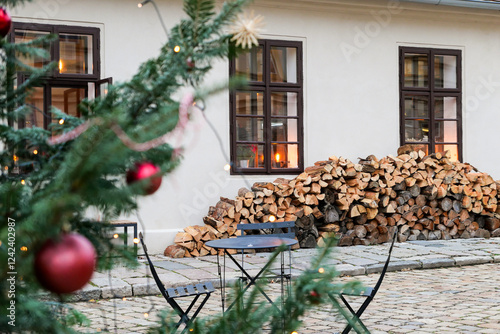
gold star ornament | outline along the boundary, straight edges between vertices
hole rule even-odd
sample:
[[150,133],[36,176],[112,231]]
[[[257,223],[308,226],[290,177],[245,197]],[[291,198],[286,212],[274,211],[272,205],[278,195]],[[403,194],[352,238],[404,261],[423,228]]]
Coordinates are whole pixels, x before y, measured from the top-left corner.
[[244,15],[239,15],[233,24],[230,28],[229,33],[233,35],[231,39],[232,42],[235,42],[236,46],[240,46],[244,49],[250,49],[253,45],[258,46],[258,39],[264,25],[263,21],[264,17],[260,15],[255,16],[253,10],[249,15],[245,13]]

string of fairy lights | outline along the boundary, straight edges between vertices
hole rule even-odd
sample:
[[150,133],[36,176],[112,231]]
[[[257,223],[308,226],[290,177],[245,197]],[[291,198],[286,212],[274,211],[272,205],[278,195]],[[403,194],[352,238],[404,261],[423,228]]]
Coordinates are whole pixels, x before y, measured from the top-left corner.
[[[249,181],[246,176],[237,169],[233,169],[233,163],[225,150],[223,141],[219,133],[215,127],[210,121],[205,113],[205,105],[203,100],[199,101],[190,100],[190,96],[185,96],[179,108],[179,125],[171,132],[180,137],[185,129],[187,120],[187,109],[194,106],[200,110],[204,120],[216,137],[220,151],[226,163],[223,168],[227,173],[232,169],[241,179],[249,189],[253,189]],[[164,144],[172,137],[171,133],[162,136],[145,143],[134,143],[117,124],[113,124],[111,129],[122,142],[128,147],[133,150],[140,151],[145,151]],[[49,141],[49,144],[58,144],[73,140],[89,128],[94,122],[99,121],[94,119],[84,123],[72,130],[61,135],[52,137]],[[117,305],[117,299],[120,298],[124,302],[128,301],[127,297],[123,297],[113,288],[113,277],[110,269],[108,275],[109,286],[112,295],[114,332],[118,334]],[[138,4],[138,8],[142,8],[146,3],[152,3],[165,33],[168,39],[169,35],[162,17],[154,0],[146,0]],[[151,305],[147,311],[143,313],[143,318],[148,319],[153,311],[157,309],[157,305],[154,301],[151,295],[149,295],[149,303]],[[103,328],[97,328],[97,332],[110,332],[110,330],[104,308],[101,308],[103,323]],[[138,211],[136,211],[136,216],[138,221],[146,238],[146,226]],[[146,265],[147,277],[147,288],[149,289],[151,276],[149,272],[149,267]],[[14,168],[21,159],[15,154],[13,156]],[[30,106],[34,111],[38,111],[46,117],[47,115],[41,110],[35,106]],[[176,45],[172,48],[175,53],[179,53],[181,49],[180,45]],[[60,126],[65,124],[65,118],[60,118],[56,121]],[[120,234],[116,233],[112,235],[113,240],[120,238]],[[140,241],[136,236],[133,240],[134,245],[138,245]],[[28,251],[28,246],[21,246],[20,250],[24,252]],[[277,219],[271,214],[268,221],[273,222]],[[32,152],[36,157],[40,152],[35,148]],[[27,181],[23,178],[19,182],[23,185],[27,185]],[[5,173],[9,173],[9,166],[4,166]],[[60,310],[68,306],[63,306],[62,299],[60,302]],[[290,334],[298,334],[296,331]]]

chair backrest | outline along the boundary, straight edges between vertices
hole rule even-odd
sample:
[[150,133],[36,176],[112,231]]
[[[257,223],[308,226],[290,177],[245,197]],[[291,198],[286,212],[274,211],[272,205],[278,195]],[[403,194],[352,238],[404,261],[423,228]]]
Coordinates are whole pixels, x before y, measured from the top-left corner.
[[382,283],[383,279],[385,275],[390,261],[391,255],[395,241],[397,237],[398,229],[396,228],[393,234],[393,236],[391,244],[387,258],[380,276],[377,282],[372,291],[371,297],[372,296],[373,297],[375,295]]
[[143,240],[143,236],[141,231],[139,234],[139,238],[142,246],[149,265],[151,273],[161,293],[165,299],[169,300],[169,297],[166,292],[165,287],[159,278],[159,277],[153,264],[147,252],[147,248]]
[[246,235],[243,233],[250,231],[255,231],[270,230],[270,233],[262,233],[258,236],[278,237],[295,239],[295,221],[287,221],[283,222],[265,223],[243,224],[238,224],[237,229],[242,231],[242,235],[238,237],[246,237],[252,235]]

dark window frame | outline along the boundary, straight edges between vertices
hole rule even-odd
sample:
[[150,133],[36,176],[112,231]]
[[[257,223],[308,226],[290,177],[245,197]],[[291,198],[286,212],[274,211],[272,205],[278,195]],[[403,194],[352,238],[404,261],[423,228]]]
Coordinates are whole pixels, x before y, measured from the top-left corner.
[[[399,46],[399,84],[400,106],[400,145],[427,144],[429,154],[435,153],[435,146],[449,144],[457,145],[458,157],[459,162],[463,160],[462,99],[462,51],[455,49],[447,49]],[[413,120],[420,119],[420,117],[406,117],[405,112],[405,96],[425,96],[429,98],[428,108],[429,134],[427,142],[407,142],[405,136],[405,120]],[[427,54],[428,60],[428,87],[405,87],[405,53]],[[434,57],[442,55],[445,56],[449,55],[457,57],[456,72],[456,88],[443,88],[435,87],[435,68]],[[442,121],[453,121],[457,122],[457,142],[440,142],[436,143],[434,134],[436,133],[435,120]],[[439,118],[435,117],[434,108],[434,102],[436,97],[452,97],[456,98],[456,103],[457,113],[456,118]]]
[[[263,81],[249,81],[246,88],[239,91],[255,91],[264,93],[264,104],[263,109],[264,126],[263,141],[252,141],[247,144],[263,144],[265,160],[264,168],[242,168],[236,164],[237,157],[236,118],[236,91],[231,91],[229,95],[230,99],[230,157],[232,163],[231,174],[265,175],[280,174],[296,174],[301,173],[304,169],[303,101],[304,88],[303,81],[303,43],[299,41],[275,40],[265,39],[267,40],[259,40],[259,44],[263,49]],[[297,49],[297,83],[281,83],[271,82],[271,72],[270,68],[271,58],[271,47],[291,47]],[[272,168],[272,154],[271,143],[279,144],[282,143],[298,145],[298,168]],[[271,116],[271,94],[275,92],[297,92],[297,116]],[[297,119],[297,142],[290,142],[272,141],[271,119],[274,118],[284,118]],[[229,64],[229,73],[232,77],[236,72],[236,59],[232,58]],[[262,118],[262,116],[252,115],[244,115],[248,118]],[[246,143],[241,141],[237,143]]]
[[[100,29],[94,27],[59,25],[54,25],[34,23],[15,22],[13,25],[13,31],[10,35],[11,42],[15,43],[15,30],[26,30],[46,32],[60,36],[61,33],[92,35],[93,64],[92,62],[93,72],[92,74],[73,74],[59,73],[57,68],[52,72],[50,74],[50,78],[88,81],[95,81],[100,79],[101,66],[100,55]],[[59,38],[50,45],[50,61],[58,62],[60,54],[59,42]]]
[[[50,72],[44,77],[43,83],[37,86],[43,89],[43,110],[44,126],[45,130],[51,122],[51,116],[48,112],[52,104],[51,97],[51,88],[65,88],[84,89],[85,93],[84,97],[88,97],[89,89],[89,84],[94,84],[94,97],[100,96],[100,85],[105,84],[112,84],[112,78],[101,79],[100,31],[100,28],[80,26],[58,25],[19,22],[15,22],[9,38],[13,44],[15,41],[15,30],[24,30],[54,34],[58,36],[66,33],[71,34],[92,35],[92,74],[59,73],[58,67]],[[59,62],[60,48],[59,37],[56,40],[51,43],[49,51],[50,55],[48,62]],[[22,72],[18,72],[17,79],[17,84],[20,85],[27,79],[27,74]],[[20,129],[25,127],[25,118],[20,118],[17,123]]]

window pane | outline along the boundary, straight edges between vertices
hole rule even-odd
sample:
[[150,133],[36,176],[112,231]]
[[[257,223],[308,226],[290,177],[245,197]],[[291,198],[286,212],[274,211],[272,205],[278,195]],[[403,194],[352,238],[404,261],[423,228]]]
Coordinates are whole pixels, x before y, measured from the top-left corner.
[[264,93],[258,92],[236,92],[236,113],[239,115],[264,115]]
[[436,97],[435,100],[435,106],[434,108],[435,118],[439,118],[456,119],[457,117],[457,101],[456,97]]
[[405,54],[404,75],[404,87],[428,87],[428,56],[424,54],[419,54],[407,53]]
[[455,121],[439,121],[435,122],[435,141],[440,143],[447,142],[457,142],[457,122]]
[[415,118],[429,118],[429,98],[426,96],[405,96],[405,116]]
[[297,93],[289,92],[276,92],[271,94],[271,114],[274,116],[297,116]]
[[237,58],[235,62],[236,66],[236,75],[242,76],[251,81],[263,81],[263,50],[262,46],[254,48],[247,53],[241,55]]
[[272,141],[285,141],[294,142],[298,141],[298,120],[296,119],[277,118],[273,118],[271,122],[272,136]]
[[26,105],[32,109],[32,113],[25,116],[25,127],[37,127],[44,128],[44,116],[43,112],[44,108],[44,93],[43,95],[44,89],[41,87],[35,87],[30,95],[26,100]]
[[264,167],[264,145],[254,144],[237,144],[237,166],[243,168],[258,168]]
[[298,144],[272,144],[272,160],[271,162],[272,168],[298,168]]
[[264,125],[264,119],[262,118],[237,117],[237,130],[236,128],[237,141],[264,141],[264,131],[263,133]]
[[271,76],[271,82],[286,83],[297,83],[297,49],[292,47],[271,47],[271,62],[270,66]]
[[76,117],[80,117],[80,113],[78,109],[78,106],[85,97],[85,89],[81,88],[52,88],[51,90],[52,106],[60,110],[69,115]]
[[[30,42],[40,37],[45,36],[49,34],[48,32],[35,31],[23,30],[15,30],[15,43],[23,43]],[[26,57],[22,55],[17,54],[18,59],[23,63],[31,67],[40,68],[49,63],[51,59],[46,59],[39,57]],[[50,49],[50,45],[45,45],[44,47],[49,53]]]
[[428,134],[429,136],[429,124],[428,120],[405,120],[405,142],[429,142]]
[[458,145],[452,144],[447,144],[445,145],[436,145],[435,147],[435,151],[444,153],[445,151],[449,151],[451,154],[450,160],[453,161],[458,161]]
[[439,55],[434,57],[434,62],[435,88],[457,88],[457,56],[443,55]]
[[93,74],[93,40],[92,35],[71,34],[61,33],[59,37],[60,58],[59,61],[59,72],[69,74]]

